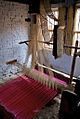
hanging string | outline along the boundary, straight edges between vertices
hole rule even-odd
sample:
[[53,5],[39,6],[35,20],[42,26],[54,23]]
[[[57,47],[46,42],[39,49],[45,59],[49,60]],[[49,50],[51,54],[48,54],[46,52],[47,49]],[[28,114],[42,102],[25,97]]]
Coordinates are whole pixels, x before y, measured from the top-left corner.
[[48,21],[46,17],[44,17],[40,12],[41,17],[48,22],[53,25],[54,25],[52,22]]

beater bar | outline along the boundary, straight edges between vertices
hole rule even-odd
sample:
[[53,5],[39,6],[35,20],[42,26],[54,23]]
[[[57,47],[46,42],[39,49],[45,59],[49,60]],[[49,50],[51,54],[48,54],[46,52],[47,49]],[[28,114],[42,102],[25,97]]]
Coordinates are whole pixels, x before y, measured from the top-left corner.
[[15,65],[19,67],[20,68],[22,68],[22,70],[24,73],[25,74],[31,78],[32,78],[37,81],[44,85],[45,85],[50,88],[55,89],[59,88],[60,89],[62,90],[67,87],[67,86],[66,82],[60,80],[56,78],[45,74],[37,70],[29,68],[26,68],[26,66],[23,66],[19,63],[18,62],[12,63],[12,61],[11,61],[10,60],[9,65],[10,63],[11,62],[11,65]]

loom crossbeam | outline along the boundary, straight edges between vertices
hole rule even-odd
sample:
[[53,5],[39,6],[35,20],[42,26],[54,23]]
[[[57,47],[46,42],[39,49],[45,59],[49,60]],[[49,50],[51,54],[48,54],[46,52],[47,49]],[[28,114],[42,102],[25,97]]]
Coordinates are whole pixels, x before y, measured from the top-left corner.
[[66,82],[60,80],[54,77],[50,76],[35,69],[26,68],[26,66],[23,66],[15,60],[13,60],[6,63],[7,65],[9,64],[19,66],[17,67],[22,68],[22,70],[24,73],[24,75],[22,75],[17,78],[13,80],[7,84],[1,87],[0,88],[0,99],[1,105],[3,105],[6,109],[14,114],[17,119],[22,119],[27,118],[25,119],[30,119],[43,107],[53,98],[58,94],[58,89],[62,89],[61,90],[65,89],[67,85]]
[[19,44],[27,43],[31,41],[32,40],[28,40],[28,41],[19,42]]

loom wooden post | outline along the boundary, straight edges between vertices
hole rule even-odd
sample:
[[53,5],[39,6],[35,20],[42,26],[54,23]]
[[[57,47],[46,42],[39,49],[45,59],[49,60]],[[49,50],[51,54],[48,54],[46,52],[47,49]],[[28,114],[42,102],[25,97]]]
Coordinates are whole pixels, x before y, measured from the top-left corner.
[[36,14],[32,14],[34,15],[31,15],[31,24],[32,22],[31,31],[31,38],[32,52],[32,57],[31,68],[34,68],[35,67],[36,53],[36,42],[37,38],[36,33],[37,33],[36,22]]
[[73,59],[71,69],[70,78],[70,82],[71,82],[73,77],[74,71],[76,60],[76,56],[78,44],[78,41],[76,41],[75,45],[75,49]]
[[59,26],[57,30],[57,55],[58,57],[62,56],[62,55],[64,51],[63,47],[64,43],[64,36],[65,26]]
[[[72,38],[72,34],[73,22],[73,13],[74,15],[73,10],[73,5],[71,5],[68,9],[68,15],[67,28],[67,32],[66,36],[67,34],[66,38],[67,37],[66,41],[66,45],[72,45],[72,41],[71,43]],[[71,50],[66,50],[66,54],[69,55],[71,54]]]

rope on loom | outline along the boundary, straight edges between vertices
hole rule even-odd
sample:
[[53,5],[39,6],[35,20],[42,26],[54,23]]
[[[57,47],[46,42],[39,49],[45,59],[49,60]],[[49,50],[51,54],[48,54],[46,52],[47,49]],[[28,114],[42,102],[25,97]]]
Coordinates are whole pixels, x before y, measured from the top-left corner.
[[50,88],[55,89],[59,88],[60,89],[64,89],[65,87],[65,85],[61,83],[54,79],[54,77],[48,76],[41,72],[37,71],[33,70],[35,69],[30,69],[25,67],[23,68],[23,72],[29,76],[30,77],[44,85],[45,85]]
[[[22,68],[22,70],[26,75],[35,80],[39,82],[44,85],[45,85],[50,88],[55,89],[59,88],[59,89],[63,90],[67,85],[65,85],[54,79],[54,77],[48,76],[41,72],[34,70],[36,69],[26,68],[26,67],[21,65],[20,63],[16,62],[12,63],[14,64],[11,63],[11,65],[15,65],[19,67],[20,68]],[[9,62],[9,64],[10,64],[10,63]],[[49,67],[49,69],[50,69],[50,68]],[[23,77],[22,76],[22,78],[23,78]]]
[[45,20],[54,26],[55,25],[51,22],[45,17],[40,13],[40,16]]
[[52,10],[51,9],[51,3],[50,5],[51,0],[43,0],[45,11],[46,13],[50,18],[56,20],[54,21],[58,21],[58,20],[55,15],[54,15]]
[[[40,17],[40,20],[41,20],[41,29],[42,29],[42,34],[45,42],[47,40],[47,41],[50,41],[50,36],[48,31],[47,21],[44,21],[44,18],[43,17]],[[44,58],[45,58],[46,64],[48,67],[50,67],[50,64],[47,58],[48,55],[48,52],[47,51],[44,53]],[[43,5],[41,5],[43,7],[41,8],[41,15],[46,17],[46,13]],[[50,70],[48,71],[49,72],[49,75],[52,75],[53,76],[53,72],[51,71]],[[45,14],[43,15],[43,13]],[[47,39],[48,39],[48,40]]]

